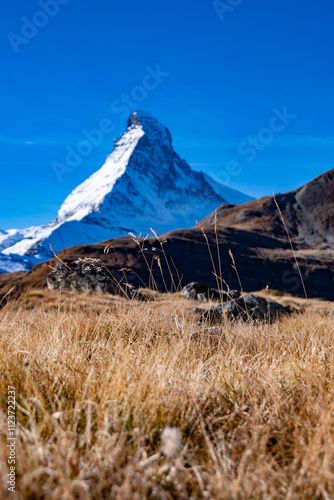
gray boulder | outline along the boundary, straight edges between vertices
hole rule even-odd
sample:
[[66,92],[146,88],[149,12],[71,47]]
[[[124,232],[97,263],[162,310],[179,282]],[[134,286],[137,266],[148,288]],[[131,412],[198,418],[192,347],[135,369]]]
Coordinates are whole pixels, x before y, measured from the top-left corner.
[[226,291],[215,288],[211,288],[205,285],[201,284],[197,282],[192,282],[183,287],[182,292],[183,296],[188,299],[197,300],[205,302],[212,301],[219,301],[223,302],[240,297],[240,292],[236,290],[232,290]]
[[252,294],[248,294],[243,297],[220,304],[201,313],[201,321],[205,321],[212,323],[222,321],[223,316],[230,320],[241,320],[245,321],[250,320],[266,320],[275,319],[283,315],[291,313],[291,309],[280,304],[274,301],[268,301]]

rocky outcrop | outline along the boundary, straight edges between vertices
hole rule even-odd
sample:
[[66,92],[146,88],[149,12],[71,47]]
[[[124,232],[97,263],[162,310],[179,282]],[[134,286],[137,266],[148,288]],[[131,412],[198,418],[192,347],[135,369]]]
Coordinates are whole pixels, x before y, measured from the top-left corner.
[[280,304],[274,301],[268,301],[252,294],[248,294],[238,299],[229,301],[218,305],[205,311],[201,311],[200,322],[206,321],[210,324],[223,321],[223,317],[229,320],[234,321],[242,320],[243,321],[266,320],[272,320],[291,313],[291,309]]
[[53,268],[47,278],[47,285],[49,289],[58,290],[73,290],[81,292],[88,291],[98,291],[113,294],[125,295],[130,296],[132,287],[124,282],[124,276],[116,270],[105,269],[97,259],[86,259],[73,262],[58,262]]
[[154,294],[140,290],[130,283],[128,277],[115,269],[104,267],[102,262],[98,259],[83,258],[75,262],[63,262],[58,261],[53,267],[47,278],[47,285],[49,289],[83,292],[101,292],[124,297],[141,301],[145,301],[154,300]]

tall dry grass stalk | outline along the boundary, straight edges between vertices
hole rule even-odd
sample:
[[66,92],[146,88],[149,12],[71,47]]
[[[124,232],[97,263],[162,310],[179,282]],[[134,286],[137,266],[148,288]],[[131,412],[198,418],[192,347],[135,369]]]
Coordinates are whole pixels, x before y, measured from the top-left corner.
[[302,285],[305,298],[308,298],[305,285],[300,268],[296,254],[293,245],[288,228],[285,221],[284,217],[276,199],[275,195],[273,195],[273,198],[283,224],[285,230],[287,235],[290,246],[295,262],[301,282]]
[[[222,276],[221,271],[219,275],[218,276],[215,261],[212,252],[210,243],[207,235],[204,229],[198,221],[196,221],[196,225],[201,231],[205,239],[208,250],[213,271],[212,272],[216,279],[217,289],[221,289],[221,282]],[[219,251],[218,236],[217,238],[216,225],[217,220],[216,217],[216,211],[215,214],[215,226],[216,242],[218,250],[218,253],[219,269],[221,269],[221,264]]]
[[177,295],[146,303],[102,296],[60,294],[40,292],[42,305],[32,306],[35,292],[31,292],[30,301],[9,303],[0,312],[0,392],[1,402],[0,425],[2,433],[0,444],[0,498],[15,498],[6,488],[7,461],[6,432],[6,398],[8,385],[16,387],[17,405],[17,489],[19,499],[172,499],[283,499],[326,500],[334,497],[334,318],[323,312],[310,311],[283,319],[273,324],[224,323],[223,336],[199,335],[195,341],[189,334],[200,329],[188,312],[189,302]]

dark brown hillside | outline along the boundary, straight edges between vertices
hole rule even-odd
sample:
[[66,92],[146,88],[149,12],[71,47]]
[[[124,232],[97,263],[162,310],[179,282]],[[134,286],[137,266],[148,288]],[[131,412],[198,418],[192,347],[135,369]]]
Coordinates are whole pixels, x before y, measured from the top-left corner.
[[[334,170],[330,170],[298,189],[289,193],[276,195],[276,200],[283,214],[291,236],[295,240],[296,244],[305,243],[310,246],[326,243],[334,245]],[[231,227],[273,236],[278,239],[286,239],[286,234],[273,198],[269,196],[240,205],[222,205],[218,210],[218,227]],[[214,225],[215,216],[213,212],[201,222],[206,229]]]

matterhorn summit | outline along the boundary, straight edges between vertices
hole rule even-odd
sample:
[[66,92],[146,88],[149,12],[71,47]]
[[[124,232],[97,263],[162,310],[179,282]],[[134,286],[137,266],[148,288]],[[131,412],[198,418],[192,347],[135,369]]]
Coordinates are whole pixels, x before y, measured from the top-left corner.
[[115,141],[113,152],[107,157],[104,165],[70,193],[61,206],[55,220],[46,225],[17,230],[0,231],[0,272],[29,270],[33,264],[47,259],[53,256],[49,246],[56,252],[73,245],[95,243],[132,233],[139,234],[149,234],[152,227],[159,235],[177,228],[189,228],[224,203],[238,204],[251,200],[249,196],[221,184],[202,172],[195,171],[173,150],[171,132],[154,117],[147,112],[137,111],[130,116],[125,133]]

